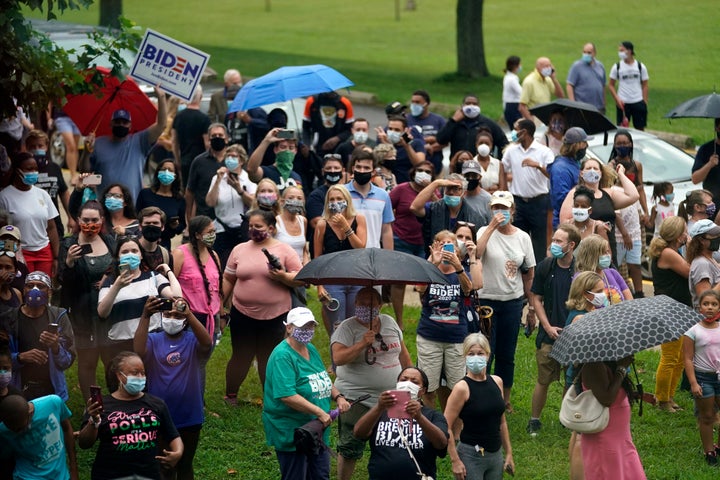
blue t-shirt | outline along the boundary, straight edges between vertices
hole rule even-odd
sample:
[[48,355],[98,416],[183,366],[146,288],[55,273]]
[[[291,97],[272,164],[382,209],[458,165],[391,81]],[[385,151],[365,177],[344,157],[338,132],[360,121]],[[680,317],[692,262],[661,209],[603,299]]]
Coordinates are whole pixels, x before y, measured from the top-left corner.
[[[437,136],[437,134],[444,126],[446,122],[445,118],[434,113],[430,112],[426,118],[421,118],[410,115],[406,117],[408,126],[421,132],[423,138],[427,138],[429,136]],[[443,151],[441,150],[427,157],[427,160],[433,163],[436,172],[442,172]]]
[[70,476],[66,461],[66,451],[64,443],[64,433],[60,422],[70,418],[71,413],[61,398],[56,395],[49,395],[30,401],[34,406],[34,411],[29,428],[19,433],[9,430],[4,424],[0,423],[0,440],[4,445],[2,450],[9,449],[14,456],[16,463],[13,478],[24,479],[68,480]]
[[120,183],[124,185],[130,190],[132,199],[136,199],[142,187],[145,162],[152,146],[149,142],[149,133],[147,129],[140,132],[129,135],[121,141],[113,141],[112,136],[100,136],[95,142],[94,151],[90,159],[91,167],[94,172],[102,175],[102,182],[97,188],[98,195],[103,193],[109,184]]
[[462,291],[458,276],[455,272],[445,275],[448,281],[448,285],[436,284],[430,284],[422,298],[422,310],[417,329],[417,334],[428,340],[451,343],[462,343],[468,333],[467,326],[467,308],[465,304],[465,296]]

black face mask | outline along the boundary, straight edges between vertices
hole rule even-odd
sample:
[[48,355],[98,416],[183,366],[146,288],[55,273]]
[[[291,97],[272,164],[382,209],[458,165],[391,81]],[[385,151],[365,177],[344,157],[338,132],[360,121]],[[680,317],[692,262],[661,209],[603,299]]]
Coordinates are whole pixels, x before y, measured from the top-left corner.
[[372,177],[372,172],[354,172],[354,181],[359,185],[365,185],[369,183]]
[[116,125],[112,126],[112,135],[118,138],[122,138],[126,137],[129,133],[130,130],[129,127],[121,125]]
[[718,251],[720,248],[720,237],[710,240],[709,246],[709,250],[713,252]]
[[324,175],[324,179],[329,185],[333,185],[337,184],[340,180],[342,176],[341,172],[325,172]]
[[457,162],[455,168],[455,173],[462,174],[462,167],[463,163],[461,162]]
[[149,242],[154,242],[158,241],[161,237],[162,231],[161,227],[153,225],[142,226],[142,234],[143,238]]
[[218,152],[222,151],[226,146],[226,142],[224,138],[218,137],[213,137],[210,141],[210,145],[212,150]]
[[467,191],[472,191],[476,189],[479,185],[480,183],[480,179],[468,179]]
[[391,160],[384,160],[382,163],[384,167],[390,170],[394,169],[397,161],[398,160],[395,159]]

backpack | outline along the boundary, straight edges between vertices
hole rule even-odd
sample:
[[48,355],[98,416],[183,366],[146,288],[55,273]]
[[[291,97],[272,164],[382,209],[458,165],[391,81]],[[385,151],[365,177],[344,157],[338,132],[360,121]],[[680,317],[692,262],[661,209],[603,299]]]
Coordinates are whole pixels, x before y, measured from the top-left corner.
[[[640,61],[639,60],[637,61],[638,65],[638,69],[640,73],[640,79],[642,85],[642,65]],[[620,62],[617,62],[616,65],[616,71],[619,78],[619,74]]]

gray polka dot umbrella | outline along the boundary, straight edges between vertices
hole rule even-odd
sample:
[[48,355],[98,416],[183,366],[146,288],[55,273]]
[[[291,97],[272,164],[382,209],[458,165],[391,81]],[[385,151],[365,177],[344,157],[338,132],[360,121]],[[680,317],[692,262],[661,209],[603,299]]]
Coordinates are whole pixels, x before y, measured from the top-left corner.
[[703,317],[696,311],[664,295],[629,301],[595,310],[563,329],[552,350],[550,356],[563,365],[593,362],[618,360],[639,352],[679,338]]

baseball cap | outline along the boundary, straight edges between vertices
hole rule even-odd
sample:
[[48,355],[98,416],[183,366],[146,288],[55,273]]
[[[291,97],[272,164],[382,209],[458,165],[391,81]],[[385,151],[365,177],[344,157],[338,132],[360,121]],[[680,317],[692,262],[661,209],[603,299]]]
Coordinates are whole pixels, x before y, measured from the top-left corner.
[[481,166],[478,161],[474,160],[469,160],[462,163],[462,174],[471,173],[476,173],[482,176],[482,170]]
[[709,219],[703,219],[698,221],[689,229],[688,234],[693,238],[697,236],[707,234],[713,236],[720,235],[720,227],[711,220]]
[[0,237],[6,236],[10,236],[19,242],[21,239],[21,234],[19,228],[10,224],[0,228]]
[[514,201],[514,197],[510,192],[506,191],[495,191],[491,197],[490,206],[498,205],[502,205],[509,208],[513,207]]
[[283,323],[286,325],[293,325],[298,327],[302,327],[306,325],[311,322],[315,323],[317,326],[317,323],[311,310],[305,307],[297,307],[292,309],[288,312],[286,321]]
[[593,136],[588,136],[585,131],[585,130],[579,127],[570,127],[566,132],[563,138],[563,144],[572,144],[590,140],[594,138]]
[[386,115],[401,115],[405,113],[406,108],[407,107],[400,102],[396,101],[388,104],[385,108]]
[[131,121],[131,117],[130,113],[126,110],[122,109],[118,109],[113,112],[111,120],[122,120]]

